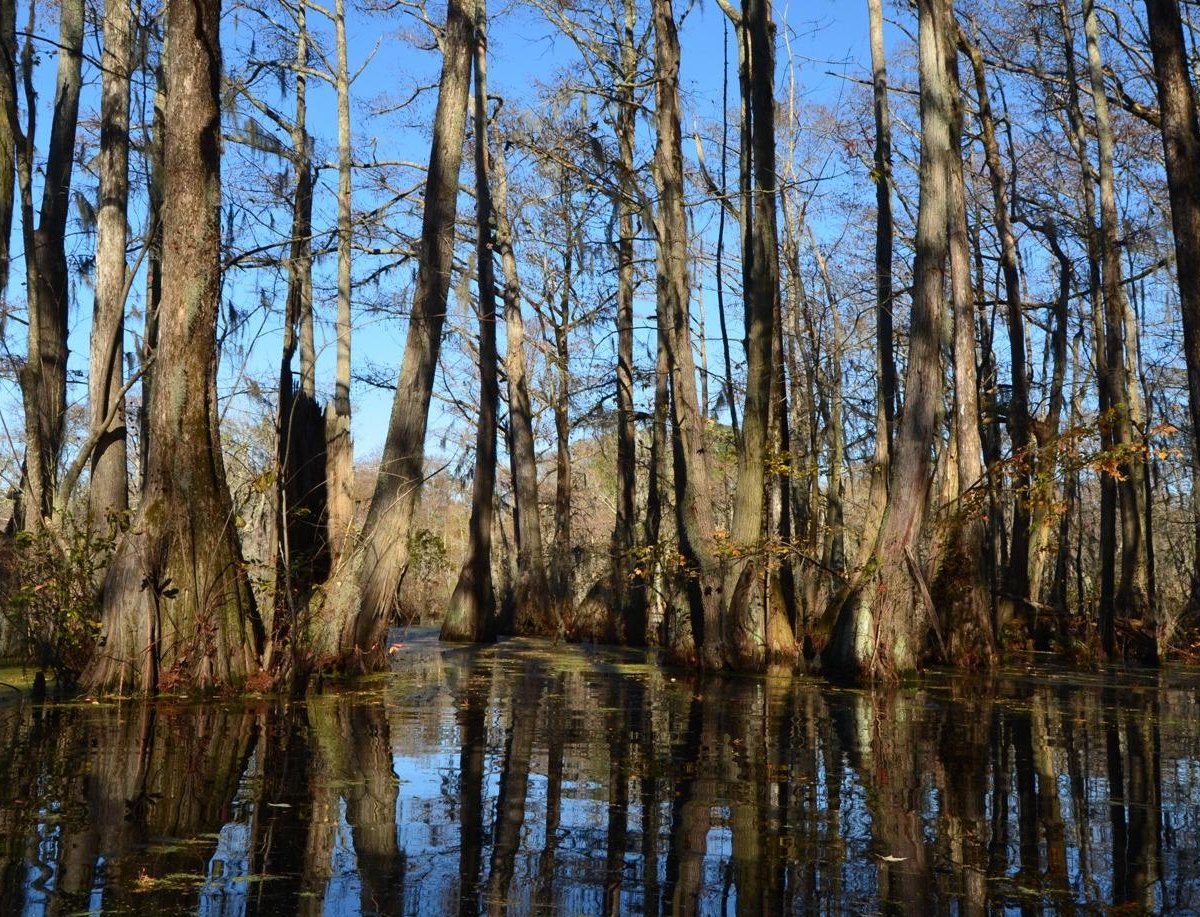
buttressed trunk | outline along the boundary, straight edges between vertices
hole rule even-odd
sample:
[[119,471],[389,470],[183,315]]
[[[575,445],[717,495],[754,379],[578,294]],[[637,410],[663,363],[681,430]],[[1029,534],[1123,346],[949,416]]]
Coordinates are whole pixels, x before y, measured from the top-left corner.
[[83,681],[91,690],[152,692],[158,689],[237,687],[257,670],[263,635],[242,561],[221,456],[216,408],[216,327],[220,296],[220,0],[170,0],[165,14],[168,41],[163,233],[164,263],[172,266],[162,277],[156,376],[149,411],[150,444],[143,497],[129,533],[121,543],[103,585],[100,645]]
[[743,277],[745,292],[747,387],[731,537],[733,547],[745,557],[732,562],[725,588],[730,600],[727,615],[732,663],[740,669],[759,669],[766,663],[766,624],[762,604],[751,599],[764,564],[763,517],[772,392],[772,357],[779,286],[778,236],[776,214],[774,70],[774,28],[767,0],[745,0],[742,11],[743,28],[748,46],[748,97],[744,101],[744,115],[749,121],[751,164],[751,200],[747,209]]
[[892,679],[918,666],[929,621],[928,595],[917,553],[926,510],[932,446],[936,433],[935,414],[941,399],[942,374],[939,351],[948,240],[949,199],[946,167],[950,154],[950,100],[942,36],[953,13],[951,0],[918,0],[921,129],[920,196],[913,280],[909,361],[905,378],[905,406],[897,432],[889,499],[874,566],[841,608],[823,663],[832,674],[852,679]]
[[475,82],[474,105],[474,123],[479,339],[478,357],[480,403],[477,423],[476,452],[467,552],[441,628],[441,639],[476,643],[494,638],[496,615],[491,552],[497,454],[497,417],[499,397],[496,328],[496,292],[492,231],[493,221],[489,167],[486,64],[487,52],[486,23],[486,0],[476,0],[474,55]]
[[[719,668],[726,664],[725,638],[722,631],[720,571],[712,540],[714,529],[712,498],[704,436],[704,420],[698,404],[690,331],[686,225],[684,215],[679,86],[680,53],[672,0],[654,0],[653,11],[657,76],[655,173],[659,194],[659,211],[657,215],[657,310],[660,338],[665,348],[670,381],[677,530],[693,641],[699,645],[705,666]],[[684,656],[694,653],[693,647],[675,645],[671,651]]]

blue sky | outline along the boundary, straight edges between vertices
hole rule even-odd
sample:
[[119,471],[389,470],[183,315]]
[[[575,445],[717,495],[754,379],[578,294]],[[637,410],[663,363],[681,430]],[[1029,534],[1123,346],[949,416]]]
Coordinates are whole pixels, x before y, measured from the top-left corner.
[[[778,6],[780,87],[786,62],[785,25],[797,69],[799,90],[807,100],[834,106],[851,85],[829,72],[861,76],[867,72],[868,51],[866,1],[815,0]],[[574,59],[575,49],[534,11],[522,6],[499,10],[492,4],[490,79],[492,90],[511,99],[528,98],[534,82],[549,82]],[[434,54],[417,51],[394,34],[400,22],[353,12],[349,24],[351,68],[366,65],[354,86],[356,154],[379,128],[358,118],[362,105],[388,91],[403,92],[412,82],[435,82],[439,61]],[[686,12],[681,33],[685,117],[717,118],[720,108],[724,16],[713,0],[702,0]],[[381,366],[399,367],[405,332],[401,322],[365,316],[355,321],[355,367],[363,358]],[[361,458],[377,455],[382,445],[392,395],[356,382],[354,392],[356,455]],[[69,370],[79,379],[86,377],[91,293],[88,283],[75,282]],[[317,136],[326,157],[336,154],[333,90],[314,81],[310,88],[310,132]],[[246,368],[249,373],[269,380],[277,370],[279,331],[277,315],[261,324],[256,320],[248,333],[260,333]],[[225,63],[234,67],[255,34],[254,15],[226,4]],[[39,95],[39,155],[44,155],[56,56],[51,45],[44,43],[36,82]],[[421,162],[428,156],[427,131],[409,129],[380,138],[379,156],[399,154]],[[318,387],[327,392],[333,375],[331,308],[327,308],[318,335],[321,352]],[[98,106],[98,75],[94,66],[85,62],[85,87],[80,117],[95,119]],[[226,290],[226,300],[247,303],[258,298],[253,285],[264,278],[231,275]],[[13,385],[0,392],[6,424],[15,436],[21,428],[19,399]],[[326,173],[317,193],[318,221],[332,221],[332,173]],[[19,261],[14,263],[8,299],[15,304],[24,299],[24,269]],[[55,10],[42,10],[38,30],[43,37],[57,36]],[[223,364],[223,387],[238,382],[242,366],[228,357]],[[69,246],[77,255],[90,255],[95,239],[77,234]],[[436,441],[438,428],[461,422],[436,410],[431,420],[431,442]],[[23,327],[10,322],[7,334],[14,351],[23,350]],[[86,403],[86,385],[72,384],[69,396],[77,405]],[[94,186],[94,178],[76,166],[76,187]],[[325,279],[333,274],[334,258],[322,258],[317,272]],[[330,35],[330,31],[318,13],[310,13],[310,25]],[[142,229],[139,201],[130,220],[135,235]],[[98,57],[99,39],[90,34],[86,51]],[[731,125],[736,118],[736,83],[731,89]],[[20,251],[20,227],[14,227],[14,251]],[[712,310],[715,298],[710,288],[703,300]],[[715,335],[716,320],[709,317],[708,336]],[[136,301],[143,286],[140,277],[134,286]],[[230,407],[231,418],[242,409],[235,401]],[[732,66],[736,66],[736,52],[731,49]]]

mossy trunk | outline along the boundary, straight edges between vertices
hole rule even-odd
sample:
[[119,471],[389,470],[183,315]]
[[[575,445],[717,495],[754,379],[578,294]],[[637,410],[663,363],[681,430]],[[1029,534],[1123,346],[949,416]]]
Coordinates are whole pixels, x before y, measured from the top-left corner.
[[130,530],[118,548],[103,586],[101,631],[95,656],[84,675],[84,684],[92,691],[152,692],[162,688],[235,688],[257,671],[263,636],[240,551],[232,505],[224,474],[216,408],[216,326],[220,297],[220,111],[219,0],[196,3],[170,2],[167,12],[168,58],[165,158],[164,261],[174,267],[163,276],[156,372],[149,417],[150,440],[143,497]]

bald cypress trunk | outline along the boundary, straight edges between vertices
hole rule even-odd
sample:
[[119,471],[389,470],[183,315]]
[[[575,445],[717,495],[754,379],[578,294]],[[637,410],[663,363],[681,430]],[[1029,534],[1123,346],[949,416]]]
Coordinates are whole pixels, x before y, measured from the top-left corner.
[[496,606],[491,570],[491,546],[496,468],[497,417],[499,394],[496,330],[496,290],[493,255],[493,221],[489,169],[486,63],[487,53],[486,0],[476,0],[474,40],[474,123],[479,344],[478,350],[479,396],[474,475],[467,552],[441,628],[441,639],[463,642],[478,642],[495,638]]
[[939,353],[948,243],[947,229],[950,212],[947,163],[950,156],[950,97],[942,38],[953,14],[951,0],[918,0],[921,129],[920,194],[913,282],[909,360],[906,372],[905,406],[897,433],[889,499],[874,566],[842,607],[823,660],[827,670],[841,677],[856,679],[892,679],[918,666],[930,621],[924,581],[917,553],[925,516],[930,474],[930,452],[936,434],[935,415],[941,400],[942,376]]
[[[1195,441],[1193,448],[1193,492],[1200,483],[1200,127],[1198,121],[1195,88],[1189,78],[1188,59],[1178,0],[1146,0],[1150,39],[1162,121],[1161,125],[1176,255],[1176,270],[1179,289],[1188,383],[1190,413]],[[1200,566],[1192,571],[1190,604],[1193,614],[1200,606]],[[1200,564],[1200,515],[1195,521],[1196,564]],[[1163,634],[1162,644],[1167,644],[1169,635]]]
[[748,77],[744,87],[743,109],[749,136],[750,199],[744,218],[743,280],[745,299],[747,370],[746,393],[731,538],[734,549],[742,553],[731,562],[725,586],[729,604],[727,612],[732,665],[741,669],[759,669],[765,665],[767,630],[763,603],[753,600],[765,563],[763,528],[767,460],[770,438],[773,339],[779,330],[775,327],[776,305],[779,295],[779,263],[776,212],[774,69],[774,28],[767,0],[744,0],[741,23],[747,46]]
[[123,513],[128,507],[128,483],[125,405],[123,394],[124,314],[127,275],[126,256],[127,229],[130,84],[133,21],[127,0],[106,0],[101,82],[100,195],[97,217],[96,272],[91,343],[89,385],[90,427],[106,429],[92,454],[89,505],[92,531],[104,532],[110,514]]
[[[306,678],[303,641],[296,639],[298,626],[305,615],[313,586],[327,578],[331,564],[328,511],[327,438],[326,418],[315,397],[315,356],[313,352],[312,249],[313,173],[310,139],[307,130],[307,80],[308,38],[306,8],[302,3],[297,10],[295,116],[291,126],[291,165],[294,175],[288,281],[278,392],[275,581],[275,603],[268,666],[278,679],[295,678],[297,687]],[[299,381],[292,364],[299,353]]]
[[503,144],[497,144],[492,167],[495,187],[492,201],[496,226],[495,246],[500,255],[504,278],[503,297],[506,326],[506,350],[505,361],[509,406],[509,451],[514,494],[514,524],[517,546],[517,574],[514,586],[515,628],[518,633],[547,634],[554,628],[542,535],[533,419],[524,349],[525,336],[521,302],[521,286],[513,244],[513,234],[508,214],[507,173]]
[[[657,74],[655,175],[659,194],[657,222],[657,311],[660,339],[665,348],[671,388],[670,405],[677,533],[691,634],[707,667],[719,668],[726,664],[726,645],[723,631],[720,571],[713,541],[714,523],[710,477],[704,434],[705,422],[698,403],[689,316],[690,281],[688,274],[687,238],[684,212],[679,83],[680,53],[672,0],[654,0],[652,6]],[[686,652],[685,643],[671,649]]]
[[163,274],[156,375],[149,418],[151,440],[144,493],[129,533],[121,543],[104,583],[100,646],[83,679],[91,690],[152,692],[160,688],[236,687],[257,671],[263,638],[233,524],[233,510],[222,463],[216,408],[216,327],[220,296],[220,0],[170,0],[167,9],[168,55],[163,232],[164,262],[173,268]]
[[620,35],[623,80],[618,93],[617,135],[619,163],[618,213],[617,370],[617,510],[611,542],[615,603],[614,628],[627,644],[641,645],[646,639],[646,595],[643,576],[637,572],[632,557],[636,542],[636,435],[633,392],[634,310],[634,150],[637,109],[634,94],[637,66],[637,52],[634,32],[636,17],[634,0],[623,0],[624,21]]
[[337,289],[336,348],[336,372],[334,398],[326,407],[327,503],[330,548],[333,562],[338,563],[346,553],[354,514],[353,489],[353,451],[350,392],[351,372],[351,322],[352,288],[351,262],[352,222],[351,180],[352,176],[349,85],[350,81],[347,46],[345,0],[336,0],[334,16],[337,69],[335,83],[337,102],[338,147]]
[[947,162],[949,193],[949,256],[953,313],[954,419],[958,499],[947,522],[950,534],[939,585],[946,619],[946,662],[957,665],[987,665],[993,660],[995,653],[985,562],[985,534],[982,506],[975,501],[982,497],[983,472],[977,373],[976,321],[963,160],[960,153],[963,129],[963,108],[957,61],[958,31],[952,15],[946,18],[942,39],[950,106],[950,153]]
[[[68,279],[65,242],[81,84],[84,7],[82,0],[66,0],[61,5],[55,97],[38,226],[33,230],[31,205],[25,213],[27,291],[29,311],[28,355],[21,379],[26,411],[27,464],[26,469],[26,499],[31,521],[36,524],[52,515],[65,426],[68,341]],[[33,144],[32,123],[26,141]],[[31,149],[25,153],[32,160]]]
[[330,582],[326,616],[313,635],[314,651],[326,660],[356,658],[366,664],[376,664],[383,658],[383,639],[393,611],[397,588],[408,561],[408,538],[424,475],[424,442],[453,269],[454,226],[470,76],[473,2],[450,0],[442,43],[444,55],[425,192],[417,274],[407,336],[378,477],[364,527],[361,546]]
[[[1128,351],[1134,343],[1125,339],[1130,309],[1123,285],[1114,171],[1114,139],[1105,86],[1104,69],[1099,44],[1099,31],[1094,0],[1084,0],[1084,26],[1092,90],[1099,164],[1101,288],[1104,307],[1104,346],[1108,364],[1100,382],[1107,392],[1114,445],[1121,451],[1117,466],[1121,540],[1120,573],[1115,596],[1116,607],[1131,619],[1141,622],[1145,629],[1132,651],[1147,661],[1156,659],[1158,651],[1153,599],[1149,589],[1149,556],[1145,529],[1146,511],[1146,462],[1134,450],[1143,433],[1135,428],[1135,403],[1138,399],[1132,385]],[[1111,620],[1101,625],[1106,652],[1117,652]]]
[[17,123],[17,88],[15,67],[17,54],[16,31],[16,0],[0,0],[0,293],[6,292],[9,278],[10,256],[9,246],[15,202],[14,193],[18,148],[21,140]]

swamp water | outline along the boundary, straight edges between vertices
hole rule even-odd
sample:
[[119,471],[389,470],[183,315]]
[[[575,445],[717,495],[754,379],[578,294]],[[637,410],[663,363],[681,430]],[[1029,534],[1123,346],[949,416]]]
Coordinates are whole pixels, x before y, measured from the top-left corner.
[[391,674],[295,703],[12,703],[0,708],[0,914],[243,914],[652,913],[1200,913],[1200,672],[1129,672],[1090,676],[1007,671],[985,682],[934,674],[920,688],[872,694],[800,679],[699,679],[662,670],[636,652],[512,641],[490,648],[443,648],[428,633],[405,634]]

